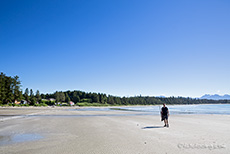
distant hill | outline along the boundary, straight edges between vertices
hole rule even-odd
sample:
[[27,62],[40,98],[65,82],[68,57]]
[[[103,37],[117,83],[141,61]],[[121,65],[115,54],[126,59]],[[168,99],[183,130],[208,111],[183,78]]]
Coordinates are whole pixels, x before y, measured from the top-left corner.
[[213,94],[215,95],[206,94],[201,97],[200,98],[200,99],[204,99],[217,100],[230,100],[230,95],[224,94],[226,95],[221,96],[223,95]]
[[166,98],[166,96],[161,95],[159,96],[155,96],[161,98]]

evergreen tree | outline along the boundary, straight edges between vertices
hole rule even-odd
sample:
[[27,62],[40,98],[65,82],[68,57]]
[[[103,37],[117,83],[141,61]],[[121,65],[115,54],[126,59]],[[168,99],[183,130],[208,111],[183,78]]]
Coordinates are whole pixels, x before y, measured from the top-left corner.
[[35,97],[32,89],[30,89],[30,105],[35,105],[36,101],[36,98]]
[[36,103],[36,98],[35,97],[31,97],[30,100],[30,105],[35,105]]
[[65,100],[65,94],[62,92],[57,92],[57,90],[54,94],[54,96],[56,100],[56,102],[64,102]]
[[37,90],[36,93],[35,98],[36,96],[36,101],[39,102],[41,101],[41,96],[39,90]]
[[57,90],[54,94],[56,101],[56,102],[60,102],[61,101],[60,96],[60,92],[57,92]]
[[107,96],[104,94],[99,94],[100,100],[100,101],[102,104],[106,104],[107,102]]
[[24,93],[24,97],[27,102],[29,102],[29,90],[30,89],[26,88]]
[[13,88],[12,83],[13,81],[11,77],[6,77],[5,85],[6,87],[6,103],[10,103],[14,101]]
[[21,101],[22,97],[20,89],[20,86],[21,82],[19,81],[19,77],[17,76],[16,75],[13,79],[13,83],[12,87],[13,87],[14,100]]
[[68,103],[71,101],[69,96],[66,92],[65,101]]
[[23,93],[20,89],[19,97],[19,101],[20,101],[26,98],[23,97]]
[[94,93],[90,95],[90,97],[92,100],[92,102],[97,102],[95,103],[99,102],[99,96],[95,93]]
[[62,91],[60,94],[60,98],[61,102],[64,102],[65,100],[65,95]]
[[34,97],[34,94],[32,89],[30,89],[30,97]]
[[7,76],[2,72],[1,71],[0,78],[0,104],[4,104],[8,103],[13,102],[16,100],[20,101],[22,98],[20,88],[21,84],[19,80],[19,77],[17,76],[13,77]]
[[45,99],[45,94],[41,94],[41,99]]
[[6,78],[5,74],[2,73],[4,72],[1,72],[0,77],[0,104],[3,104],[6,98],[6,91],[5,82]]
[[72,99],[75,103],[80,102],[80,97],[79,97],[77,92],[75,90],[73,94],[73,99]]

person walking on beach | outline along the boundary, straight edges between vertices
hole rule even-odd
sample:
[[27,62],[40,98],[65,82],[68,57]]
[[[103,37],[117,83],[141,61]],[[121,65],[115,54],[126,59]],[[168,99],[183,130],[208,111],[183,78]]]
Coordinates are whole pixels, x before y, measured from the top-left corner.
[[168,109],[165,105],[164,103],[163,106],[161,109],[161,121],[164,121],[165,124],[164,127],[169,127],[168,118],[169,114],[169,110]]

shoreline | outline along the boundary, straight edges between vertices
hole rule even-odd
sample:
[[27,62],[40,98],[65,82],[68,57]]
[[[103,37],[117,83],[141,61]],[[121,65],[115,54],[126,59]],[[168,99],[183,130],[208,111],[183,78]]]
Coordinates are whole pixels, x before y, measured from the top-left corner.
[[[5,111],[10,110],[8,111],[21,110],[27,111],[32,110],[36,111],[43,110],[48,110],[46,111],[53,110],[57,110],[78,111],[119,111],[132,112],[136,112],[140,113],[141,112],[145,113],[149,113],[149,115],[159,115],[161,107],[163,106],[159,105],[146,105],[142,106],[136,105],[134,106],[116,106],[96,107],[89,107],[69,106],[63,106],[65,107],[56,106],[36,107],[38,106],[23,107],[25,106],[19,107],[11,107],[13,106],[7,107],[0,107],[0,111]],[[196,114],[205,115],[209,115],[213,114],[222,115],[220,114],[226,115],[230,115],[230,104],[193,104],[191,105],[166,105],[169,109],[170,114],[176,115],[189,114],[193,114],[198,115]],[[1,117],[1,112],[0,115]]]
[[[97,108],[102,108],[117,107],[133,107],[144,106],[142,107],[147,106],[162,106],[162,104],[156,104],[152,105],[122,105],[106,106],[4,106],[0,105],[0,108],[75,108],[73,107],[80,108],[90,108],[88,107]],[[225,105],[230,104],[230,103],[204,103],[206,104],[202,103],[204,104],[200,103],[196,103],[198,104],[166,104],[166,106],[171,106],[186,105]]]
[[[230,127],[230,115],[170,115],[169,120],[170,128],[164,128],[159,115],[125,116],[121,116],[124,114],[132,114],[136,112],[116,111],[72,111],[55,109],[49,110],[41,110],[40,115],[52,115],[50,116],[34,116],[8,120],[0,122],[0,153],[9,154],[31,154],[29,153],[40,154],[52,153],[61,154],[88,153],[102,154],[100,153],[126,153],[130,154],[145,153],[166,153],[170,154],[195,153],[199,154],[208,153],[219,153],[228,154],[230,151],[230,135],[229,131]],[[31,109],[29,110],[6,110],[5,115],[8,111],[22,114],[33,112],[36,110]],[[113,114],[119,116],[103,116],[107,114]],[[82,115],[99,115],[97,116],[80,116]]]

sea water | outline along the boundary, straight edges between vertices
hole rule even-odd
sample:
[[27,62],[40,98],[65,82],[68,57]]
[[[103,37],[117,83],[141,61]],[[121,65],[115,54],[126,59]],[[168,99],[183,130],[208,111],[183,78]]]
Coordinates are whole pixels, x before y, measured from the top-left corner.
[[[230,104],[202,104],[197,105],[167,105],[167,106],[169,110],[170,114],[221,114],[230,115]],[[158,105],[153,106],[144,106],[126,107],[120,107],[116,108],[116,110],[119,109],[121,110],[141,112],[146,112],[154,114],[160,114],[161,109],[162,105]]]
[[40,134],[13,134],[15,135],[10,135],[0,136],[0,146],[8,144],[11,144],[23,142],[34,141],[39,140],[43,138]]

